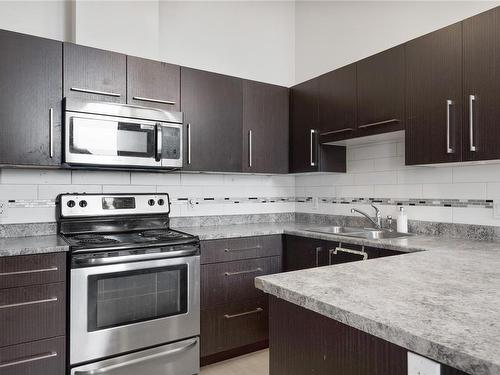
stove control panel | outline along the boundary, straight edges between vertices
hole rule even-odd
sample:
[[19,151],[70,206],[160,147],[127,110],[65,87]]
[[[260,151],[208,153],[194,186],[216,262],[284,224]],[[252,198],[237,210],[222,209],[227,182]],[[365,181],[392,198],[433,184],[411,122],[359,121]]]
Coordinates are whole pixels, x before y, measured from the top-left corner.
[[59,206],[59,213],[61,217],[76,217],[99,216],[132,215],[157,214],[169,214],[170,210],[170,203],[168,194],[164,193],[153,194],[64,194],[60,195],[58,200]]

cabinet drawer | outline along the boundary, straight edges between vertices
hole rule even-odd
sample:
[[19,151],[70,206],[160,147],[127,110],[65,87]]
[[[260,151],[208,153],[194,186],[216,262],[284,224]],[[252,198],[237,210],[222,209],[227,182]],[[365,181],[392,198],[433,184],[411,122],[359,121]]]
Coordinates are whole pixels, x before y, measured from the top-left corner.
[[52,253],[54,254],[32,255],[5,257],[0,257],[0,289],[31,285],[53,283],[65,280],[66,266],[66,253]]
[[222,305],[216,308],[201,311],[201,357],[225,351],[247,345],[260,342],[268,339],[268,317],[267,298],[258,298],[255,299],[233,304]]
[[262,292],[255,288],[254,283],[254,279],[258,276],[280,272],[281,268],[281,257],[269,257],[264,258],[222,263],[210,264],[201,266],[201,305],[202,309],[212,307],[217,304],[223,304],[255,298],[262,296]]
[[64,375],[65,371],[65,337],[56,338],[2,348],[0,350],[0,375]]
[[204,241],[201,242],[201,264],[231,261],[269,256],[280,256],[282,251],[282,235],[270,235],[264,236],[248,237],[227,239]]
[[61,336],[65,334],[65,326],[66,298],[65,283],[59,283],[55,284],[50,284],[0,290],[0,347],[52,337]]

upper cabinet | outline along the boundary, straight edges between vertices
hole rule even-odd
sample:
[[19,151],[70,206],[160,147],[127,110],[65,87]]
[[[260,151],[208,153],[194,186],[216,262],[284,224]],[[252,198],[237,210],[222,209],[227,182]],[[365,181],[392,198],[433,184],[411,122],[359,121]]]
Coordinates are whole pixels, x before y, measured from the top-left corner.
[[351,64],[318,77],[318,125],[321,137],[327,136],[327,138],[341,139],[350,138],[355,130],[357,122],[356,117],[357,113],[356,106],[356,64]]
[[462,144],[461,140],[462,128],[462,25],[458,23],[416,39],[406,44],[406,110],[407,114],[406,133],[406,165],[452,162],[460,161],[462,157]]
[[403,46],[398,46],[360,61],[356,64],[357,70],[357,122],[358,136],[365,136],[378,133],[395,131],[404,129],[404,117],[405,107],[404,103],[405,75],[405,52]]
[[61,161],[61,111],[62,89],[62,43],[56,41],[5,31],[0,31],[0,107],[0,164],[50,166],[59,165]]
[[184,148],[184,169],[194,171],[231,172],[240,172],[242,165],[242,80],[237,78],[189,68],[181,67],[181,109],[184,114],[184,137],[185,141]]
[[126,103],[127,69],[126,55],[108,51],[77,45],[70,43],[64,43],[64,97],[79,99],[111,102],[120,103]]
[[289,97],[287,88],[258,82],[245,80],[243,84],[243,142],[242,171],[260,173],[288,173],[288,151]]
[[136,105],[153,107],[171,111],[180,111],[180,67],[176,65],[135,57],[127,56],[127,103]]
[[342,146],[320,145],[319,140],[320,128],[318,122],[318,113],[319,107],[318,99],[319,79],[316,78],[292,87],[290,93],[290,112],[291,116],[290,127],[290,172],[294,173],[313,172],[346,172],[346,149]]
[[500,128],[499,123],[500,113],[500,9],[498,7],[463,21],[463,78],[465,112],[464,141],[464,160],[469,161],[495,159],[500,159]]

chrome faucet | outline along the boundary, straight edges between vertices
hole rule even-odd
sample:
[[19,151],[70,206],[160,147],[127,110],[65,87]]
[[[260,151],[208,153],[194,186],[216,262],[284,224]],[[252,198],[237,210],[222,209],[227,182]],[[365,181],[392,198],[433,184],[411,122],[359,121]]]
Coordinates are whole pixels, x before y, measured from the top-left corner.
[[351,213],[358,213],[366,217],[372,224],[376,229],[382,229],[382,221],[380,211],[372,202],[371,206],[375,211],[375,218],[370,217],[368,214],[355,208],[351,208]]

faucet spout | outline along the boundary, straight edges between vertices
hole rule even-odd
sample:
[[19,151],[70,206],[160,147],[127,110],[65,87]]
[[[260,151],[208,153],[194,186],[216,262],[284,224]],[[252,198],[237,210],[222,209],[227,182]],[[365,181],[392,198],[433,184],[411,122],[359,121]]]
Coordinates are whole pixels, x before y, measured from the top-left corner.
[[355,208],[351,208],[351,213],[357,213],[363,216],[368,219],[373,226],[377,229],[382,229],[382,223],[380,211],[374,204],[370,204],[375,210],[375,218],[369,217],[371,216],[362,211]]

